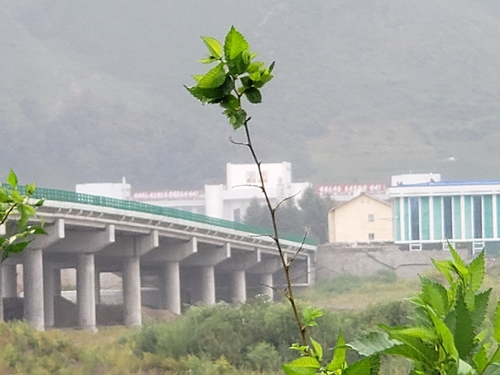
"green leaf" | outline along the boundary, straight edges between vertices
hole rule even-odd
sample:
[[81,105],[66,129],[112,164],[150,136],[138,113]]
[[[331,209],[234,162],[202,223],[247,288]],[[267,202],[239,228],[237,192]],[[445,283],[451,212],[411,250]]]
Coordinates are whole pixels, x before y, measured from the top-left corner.
[[444,260],[438,261],[433,259],[432,261],[437,270],[441,272],[441,274],[445,277],[449,284],[450,285],[452,285],[454,281],[452,276],[452,272],[453,268],[452,263],[448,260]]
[[498,363],[493,363],[488,366],[484,370],[482,373],[482,375],[500,375],[500,364]]
[[222,56],[222,47],[220,43],[214,38],[210,37],[201,36],[202,39],[205,44],[209,50],[210,56],[216,59],[220,59]]
[[269,67],[268,70],[269,73],[273,73],[271,72],[273,71],[275,64],[274,60]]
[[231,91],[234,87],[232,79],[230,77],[226,77],[226,80],[222,86],[213,89],[203,88],[198,86],[190,87],[184,86],[193,96],[199,100],[204,103],[218,103],[222,101]]
[[18,178],[14,171],[11,169],[7,178],[7,182],[12,188],[16,188],[18,184]]
[[330,363],[326,366],[326,370],[334,372],[340,369],[343,369],[346,365],[346,352],[347,352],[344,338],[342,332],[339,332],[337,342],[334,350],[333,357]]
[[468,310],[462,295],[459,295],[457,299],[455,308],[456,312],[456,317],[455,330],[452,332],[454,337],[455,346],[458,352],[460,358],[467,358],[471,351],[474,346],[474,340],[475,334],[473,325],[471,315]]
[[473,361],[479,373],[481,373],[485,368],[488,363],[488,360],[486,350],[484,346],[481,346],[479,350],[477,352],[473,357]]
[[260,81],[255,83],[254,86],[257,88],[261,88],[273,78],[273,75],[266,71],[267,72],[261,73]]
[[45,201],[44,199],[41,199],[37,201],[34,205],[34,207],[39,207],[43,205]]
[[262,98],[261,94],[259,90],[255,88],[250,88],[246,90],[245,89],[244,93],[249,102],[255,104],[261,103],[262,99]]
[[287,375],[303,375],[316,374],[317,370],[320,368],[320,364],[317,359],[308,356],[304,356],[296,359],[288,364],[281,365],[283,369]]
[[490,294],[491,294],[492,288],[475,295],[475,309],[472,314],[472,324],[475,331],[481,326],[483,322],[487,312]]
[[[400,355],[413,360],[430,365],[439,358],[439,353],[434,349],[435,345],[435,342],[426,342],[421,338],[413,334],[408,335],[408,334],[401,333],[402,328],[394,328],[383,325],[379,325],[379,327],[387,332],[392,343],[396,344],[388,347],[383,352],[390,354]],[[427,339],[429,338],[426,333],[423,338]]]
[[227,109],[231,109],[235,111],[235,110],[239,109],[240,105],[240,104],[239,100],[234,96],[235,95],[229,94],[220,102],[220,106]]
[[399,344],[399,342],[394,340],[389,339],[388,334],[380,332],[370,332],[370,333],[346,345],[356,351],[360,354],[365,356],[369,356],[383,352],[389,348],[393,347],[395,345]]
[[439,353],[435,350],[427,346],[418,339],[412,339],[410,343],[406,344],[396,345],[392,347],[385,350],[384,353],[389,354],[400,356],[408,359],[417,363],[421,363],[424,367],[432,367],[435,362],[439,359]]
[[228,115],[230,123],[233,127],[235,130],[241,127],[245,122],[247,118],[247,114],[245,110],[241,109],[237,109],[239,110],[235,111]]
[[31,233],[29,234],[46,235],[48,234],[43,227],[39,226],[31,226],[29,229],[29,230]]
[[451,252],[453,259],[453,265],[457,273],[462,279],[466,280],[468,275],[468,269],[466,265],[456,250],[449,243],[449,251]]
[[254,72],[250,74],[249,75],[250,79],[255,82],[257,82],[261,80],[261,75],[262,77],[261,71],[257,71],[255,72]]
[[254,83],[255,82],[251,80],[250,77],[246,76],[242,77],[241,76],[240,80],[243,88],[246,89],[252,87]]
[[312,344],[312,348],[313,348],[315,354],[315,358],[320,362],[322,361],[323,357],[323,349],[320,343],[319,343],[311,337],[310,336],[310,340]]
[[20,241],[22,242],[18,242],[5,246],[3,249],[2,257],[2,261],[3,261],[8,258],[8,256],[12,253],[19,253],[23,251],[29,244],[32,241]]
[[244,51],[249,49],[249,45],[246,41],[242,34],[237,31],[233,25],[225,38],[224,48],[224,52],[226,59],[228,62],[233,60]]
[[199,81],[197,86],[200,88],[216,88],[224,84],[226,78],[226,74],[224,70],[224,64],[220,63],[204,75]]
[[455,360],[458,360],[458,352],[455,346],[454,338],[452,333],[450,330],[442,320],[434,314],[429,314],[429,315],[439,336],[440,336],[443,348],[450,357]]
[[228,60],[229,74],[234,75],[240,75],[246,72],[250,62],[249,58],[250,58],[249,52],[245,50],[240,54],[233,59],[229,61]]
[[250,73],[258,72],[264,65],[264,63],[262,62],[254,62],[250,64],[249,65],[247,68],[247,73],[252,74]]
[[319,308],[315,308],[307,307],[302,311],[303,317],[303,322],[304,326],[308,326],[310,327],[315,326],[318,324],[314,321],[318,318],[324,315],[324,312]]
[[438,337],[435,331],[429,328],[417,326],[404,328],[390,327],[382,324],[378,325],[387,332],[391,331],[390,332],[391,337],[399,341],[404,342],[408,338],[415,338],[419,339],[423,341],[432,342],[437,341]]
[[494,317],[494,329],[493,336],[496,342],[499,343],[500,343],[500,300],[497,304],[497,305]]
[[483,250],[481,253],[473,259],[471,263],[468,265],[468,269],[471,276],[471,288],[474,293],[478,291],[482,284],[484,279],[485,271],[485,255]]
[[216,61],[218,61],[217,59],[212,56],[205,58],[199,60],[200,63],[205,64],[210,64]]
[[435,311],[438,316],[443,317],[447,313],[448,307],[448,298],[447,291],[441,284],[434,282],[427,278],[421,276],[422,293],[420,294],[420,298]]
[[345,375],[375,375],[379,373],[380,367],[380,360],[379,356],[373,356],[367,357],[359,361],[354,363],[347,367],[343,373]]

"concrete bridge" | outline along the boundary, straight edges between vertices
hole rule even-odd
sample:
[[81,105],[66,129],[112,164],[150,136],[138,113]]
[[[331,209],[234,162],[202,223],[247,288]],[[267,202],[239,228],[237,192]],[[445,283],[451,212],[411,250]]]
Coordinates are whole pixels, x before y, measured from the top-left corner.
[[[249,295],[266,294],[272,298],[275,291],[283,288],[284,279],[278,254],[273,242],[263,230],[242,224],[157,206],[65,191],[39,188],[35,197],[47,199],[37,214],[44,220],[48,236],[37,236],[25,251],[6,260],[1,266],[0,313],[3,319],[3,298],[18,297],[17,264],[23,264],[24,318],[40,331],[56,325],[54,310],[55,299],[61,294],[61,269],[76,268],[77,319],[79,328],[96,331],[96,306],[100,301],[101,288],[99,274],[110,271],[122,277],[124,325],[141,326],[141,304],[145,304],[180,314],[182,303],[199,303],[212,304],[219,300],[242,303]],[[309,241],[301,245],[301,237],[283,236],[283,247],[288,257],[295,256],[292,266],[292,277],[296,286],[309,286],[314,280],[312,261],[316,246]],[[147,290],[143,286],[150,282],[154,287]],[[303,249],[297,254],[300,245]]]

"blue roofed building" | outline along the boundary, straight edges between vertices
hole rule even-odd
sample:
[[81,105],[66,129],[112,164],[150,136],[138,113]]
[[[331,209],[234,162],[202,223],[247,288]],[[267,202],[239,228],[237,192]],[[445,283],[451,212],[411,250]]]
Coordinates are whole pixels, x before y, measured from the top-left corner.
[[405,182],[404,176],[394,176],[392,185],[388,190],[388,194],[392,200],[393,206],[393,216],[394,242],[404,248],[410,250],[434,249],[440,247],[446,249],[448,241],[457,248],[466,248],[475,254],[484,248],[488,256],[500,256],[500,180],[468,181],[441,181],[440,176],[436,178],[428,178],[422,182],[415,182],[415,178]]

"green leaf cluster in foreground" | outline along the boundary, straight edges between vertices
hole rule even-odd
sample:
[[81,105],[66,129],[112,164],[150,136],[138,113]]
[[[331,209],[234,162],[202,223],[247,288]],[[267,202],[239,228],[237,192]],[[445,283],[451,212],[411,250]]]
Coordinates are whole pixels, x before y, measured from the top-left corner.
[[192,95],[203,103],[218,104],[224,108],[224,113],[235,130],[241,127],[247,120],[247,112],[242,108],[241,101],[243,96],[251,103],[256,104],[262,102],[261,88],[274,77],[272,73],[274,62],[267,68],[263,62],[254,61],[256,54],[251,52],[249,44],[240,32],[233,26],[228,33],[223,45],[213,37],[201,37],[208,50],[208,56],[199,61],[205,64],[217,64],[204,75],[193,76],[197,82],[196,86],[186,88]]
[[[412,324],[401,326],[391,326],[379,324],[380,331],[372,332],[346,345],[341,334],[334,349],[332,361],[323,365],[323,350],[320,344],[310,337],[310,346],[300,347],[296,344],[291,347],[300,352],[302,357],[282,366],[287,375],[324,374],[362,374],[371,375],[378,374],[380,369],[380,356],[385,355],[402,357],[410,361],[412,368],[409,375],[461,375],[500,374],[500,303],[497,304],[492,327],[485,324],[492,289],[481,290],[485,272],[485,257],[483,251],[467,265],[455,250],[450,246],[451,260],[434,261],[434,265],[447,282],[446,286],[425,277],[421,277],[421,292],[409,300],[416,306]],[[346,349],[352,349],[364,357],[360,361],[348,364],[346,358]]]
[[0,250],[2,253],[2,261],[6,259],[11,254],[18,253],[24,250],[32,240],[27,237],[36,234],[46,234],[42,225],[32,225],[28,223],[29,219],[36,215],[36,207],[43,205],[43,200],[37,200],[33,201],[31,197],[35,191],[35,185],[31,184],[24,186],[25,194],[22,194],[19,189],[17,175],[11,170],[7,178],[7,182],[4,186],[0,185],[0,225],[5,226],[10,217],[15,216],[17,221],[17,228],[8,228],[7,234],[0,236]]

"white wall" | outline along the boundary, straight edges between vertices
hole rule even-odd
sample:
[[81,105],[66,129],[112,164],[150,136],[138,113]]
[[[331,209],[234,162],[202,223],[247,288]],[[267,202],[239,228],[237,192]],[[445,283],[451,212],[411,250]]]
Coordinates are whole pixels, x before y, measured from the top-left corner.
[[126,200],[131,198],[131,185],[125,182],[125,178],[122,183],[98,183],[76,184],[76,192],[78,193],[94,195],[102,196],[111,198],[122,199]]

